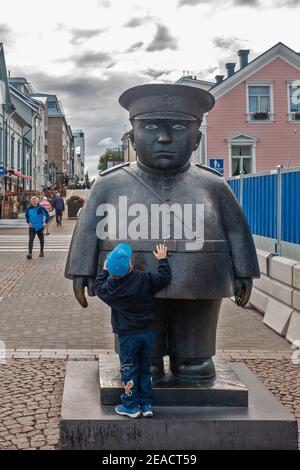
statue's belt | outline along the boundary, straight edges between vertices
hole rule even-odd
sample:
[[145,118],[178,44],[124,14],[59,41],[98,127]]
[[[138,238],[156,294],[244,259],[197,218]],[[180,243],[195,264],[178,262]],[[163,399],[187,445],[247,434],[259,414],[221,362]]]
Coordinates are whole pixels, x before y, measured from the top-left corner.
[[[169,252],[205,252],[224,253],[229,252],[229,248],[227,240],[212,240],[204,241],[203,247],[201,243],[201,248],[197,248],[198,240],[163,240],[163,241],[167,246]],[[154,251],[157,244],[162,243],[162,240],[133,240],[131,239],[125,240],[100,240],[100,251],[111,251],[119,243],[128,243],[131,247],[134,252],[150,252]]]

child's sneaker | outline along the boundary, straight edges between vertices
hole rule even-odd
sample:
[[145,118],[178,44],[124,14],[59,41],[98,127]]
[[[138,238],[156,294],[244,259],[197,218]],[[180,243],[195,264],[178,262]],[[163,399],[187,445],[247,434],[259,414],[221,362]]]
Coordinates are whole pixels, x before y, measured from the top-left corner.
[[140,407],[141,413],[143,417],[151,417],[153,416],[153,412],[152,405],[150,404],[143,404],[145,405],[140,405]]
[[137,418],[140,416],[141,412],[139,408],[137,407],[131,408],[127,408],[123,405],[117,405],[115,408],[116,413],[123,416],[127,416],[133,418]]

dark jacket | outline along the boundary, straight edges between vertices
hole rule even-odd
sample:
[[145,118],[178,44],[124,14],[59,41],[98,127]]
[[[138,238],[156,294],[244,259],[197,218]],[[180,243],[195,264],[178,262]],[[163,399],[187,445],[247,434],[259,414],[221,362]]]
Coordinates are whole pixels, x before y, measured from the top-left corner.
[[53,208],[57,211],[55,212],[63,212],[65,209],[64,201],[62,197],[55,197],[52,204]]
[[170,266],[167,259],[159,260],[158,273],[152,273],[134,270],[118,280],[109,277],[109,273],[105,270],[99,273],[95,282],[95,294],[102,300],[111,307],[113,332],[121,335],[125,335],[148,330],[153,326],[154,318],[154,303],[153,298],[154,294],[167,286],[171,281],[172,276]]
[[37,207],[32,206],[32,205],[27,208],[26,213],[26,221],[28,224],[31,223],[35,231],[39,231],[43,229],[44,223],[47,225],[50,219],[49,213],[39,204]]

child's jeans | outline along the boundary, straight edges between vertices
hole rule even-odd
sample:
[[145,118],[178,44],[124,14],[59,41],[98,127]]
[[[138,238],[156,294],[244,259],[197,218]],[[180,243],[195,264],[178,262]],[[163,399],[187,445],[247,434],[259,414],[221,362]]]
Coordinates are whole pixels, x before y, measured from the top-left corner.
[[154,331],[150,330],[145,332],[127,335],[119,335],[119,339],[120,351],[119,355],[120,359],[120,367],[121,379],[125,388],[125,392],[120,396],[123,405],[129,408],[133,408],[139,405],[148,404],[152,404],[152,386],[150,369],[153,343]]

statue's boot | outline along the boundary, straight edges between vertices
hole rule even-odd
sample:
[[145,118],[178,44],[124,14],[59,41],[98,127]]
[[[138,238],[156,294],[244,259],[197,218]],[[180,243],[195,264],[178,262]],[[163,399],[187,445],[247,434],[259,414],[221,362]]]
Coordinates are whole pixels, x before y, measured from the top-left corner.
[[151,365],[151,373],[153,381],[156,381],[164,377],[165,374],[164,369],[164,365],[163,358],[152,358]]
[[209,358],[187,359],[182,359],[176,358],[170,359],[170,368],[172,373],[175,377],[181,381],[189,383],[199,383],[204,382],[211,381],[215,378],[216,374],[214,363],[212,358],[210,356]]

